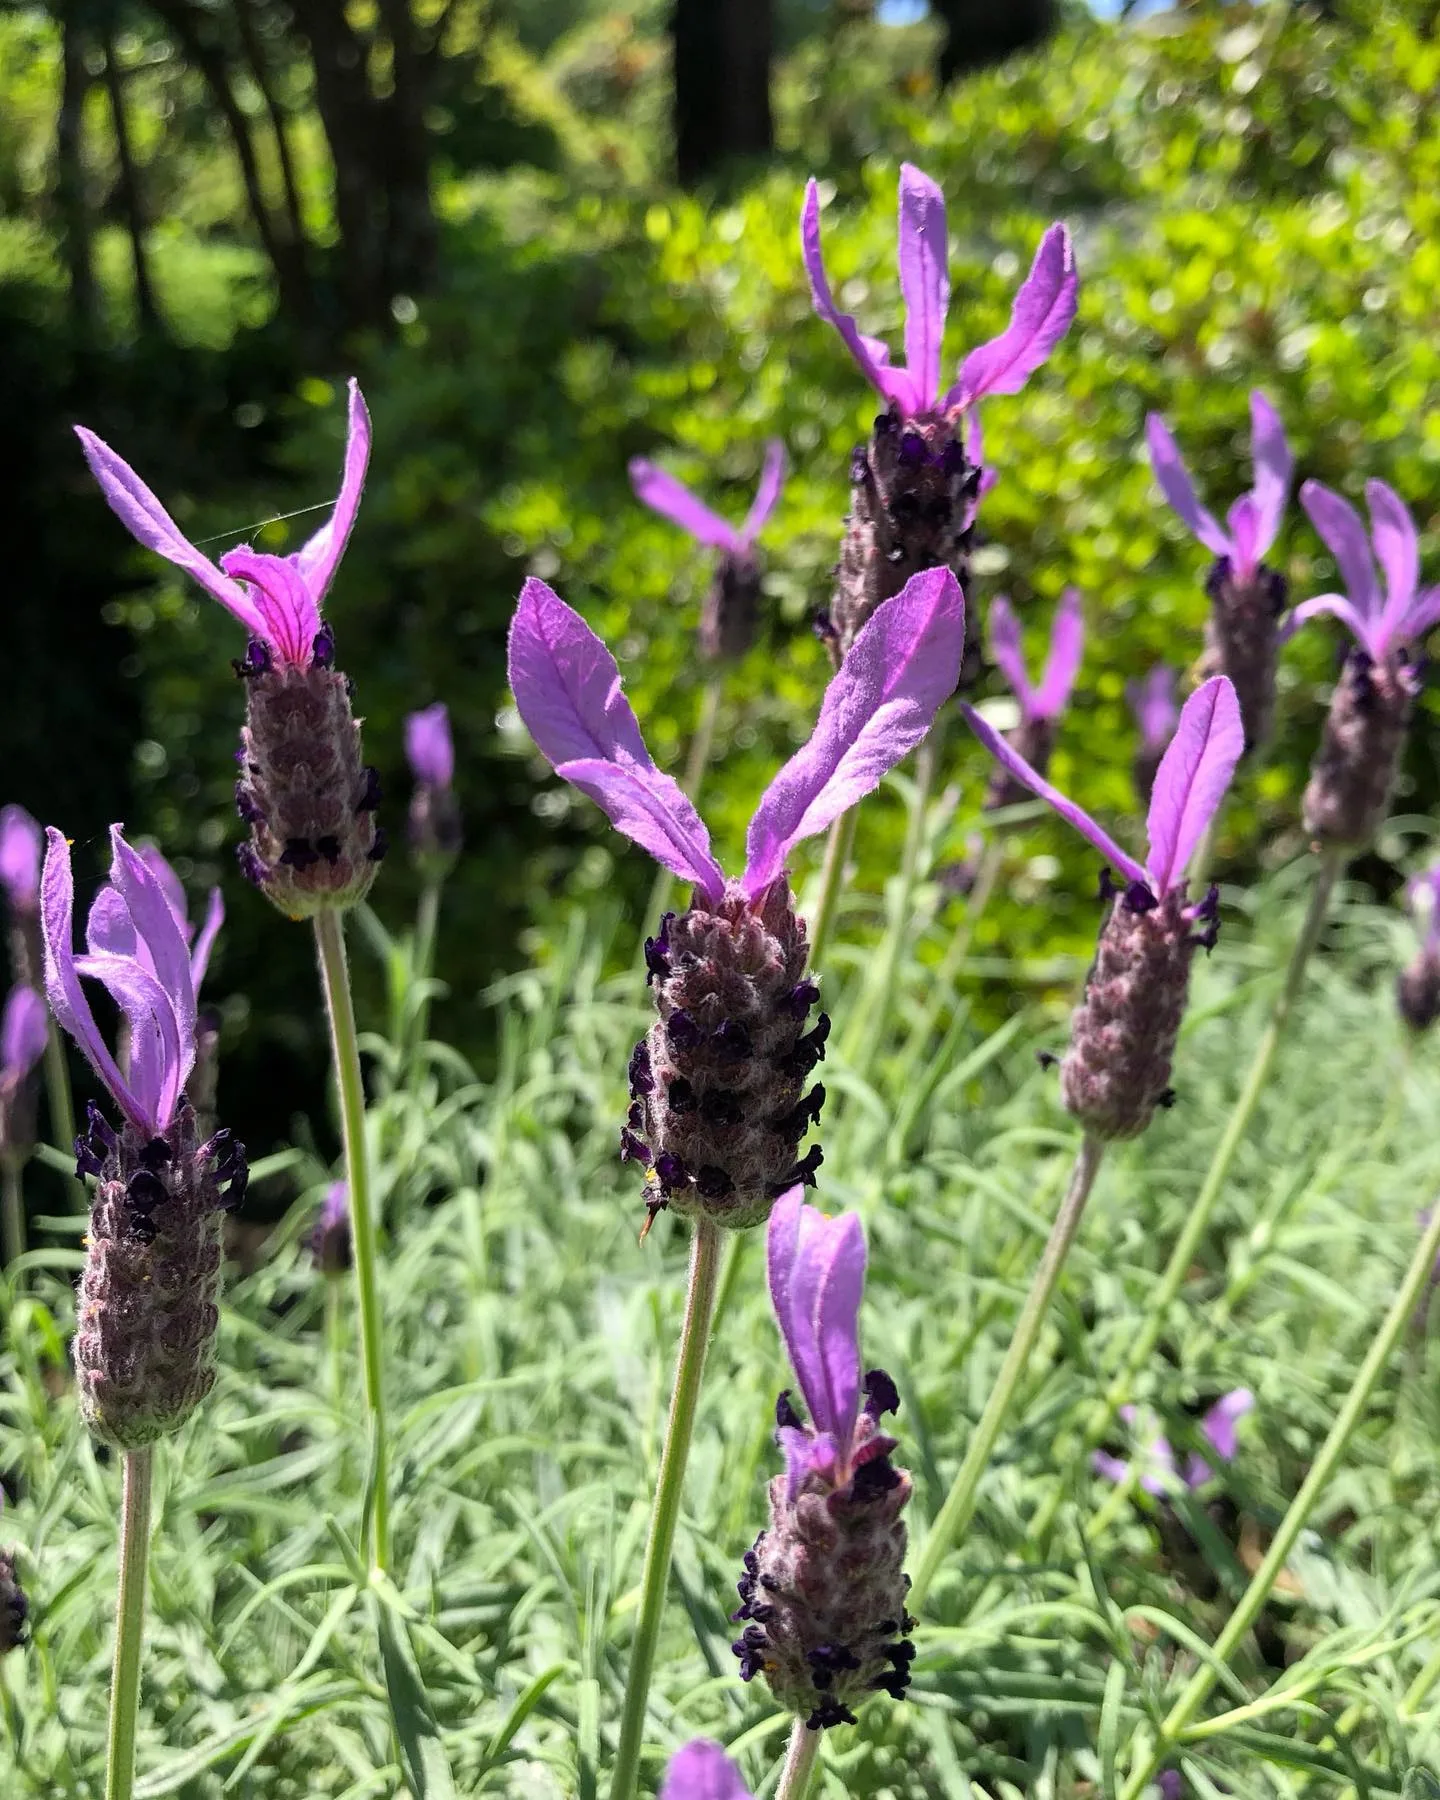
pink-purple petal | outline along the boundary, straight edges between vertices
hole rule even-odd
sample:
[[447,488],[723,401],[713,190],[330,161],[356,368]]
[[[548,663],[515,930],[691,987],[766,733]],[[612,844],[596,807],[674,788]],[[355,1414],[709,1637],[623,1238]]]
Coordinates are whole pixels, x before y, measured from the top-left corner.
[[1063,592],[1053,622],[1049,649],[1042,680],[1031,701],[1031,716],[1052,720],[1058,718],[1069,702],[1083,657],[1084,643],[1083,605],[1079,590],[1068,586]]
[[752,1800],[750,1792],[735,1767],[718,1743],[707,1739],[695,1739],[683,1746],[671,1760],[658,1800]]
[[804,1205],[804,1188],[796,1185],[778,1199],[772,1211],[767,1233],[767,1275],[773,1310],[808,1411],[813,1432],[823,1432],[829,1428],[826,1406],[827,1389],[813,1315],[813,1267],[804,1254],[817,1216]]
[[1277,641],[1282,644],[1288,641],[1308,619],[1325,614],[1339,619],[1352,634],[1358,644],[1370,654],[1374,655],[1371,621],[1360,613],[1347,597],[1337,594],[1323,594],[1299,603],[1284,616],[1277,629]]
[[1033,694],[1024,660],[1020,624],[1006,596],[997,594],[991,602],[988,615],[990,653],[1020,704],[1022,715],[1032,717]]
[[1290,483],[1293,475],[1293,459],[1279,414],[1261,391],[1256,390],[1251,393],[1251,431],[1253,476],[1253,496],[1256,518],[1256,560],[1263,559],[1276,539],[1288,500]]
[[912,386],[913,412],[926,414],[934,409],[939,393],[942,345],[949,296],[947,231],[944,198],[939,186],[913,164],[902,163],[899,184],[898,257],[901,289],[905,307],[905,362]]
[[1395,633],[1398,642],[1413,643],[1440,622],[1440,586],[1432,586],[1419,591],[1405,617],[1399,624]]
[[1237,1426],[1239,1421],[1254,1408],[1256,1403],[1254,1393],[1246,1387],[1240,1387],[1225,1394],[1208,1409],[1201,1422],[1201,1431],[1213,1447],[1218,1456],[1227,1461],[1233,1460],[1237,1452],[1238,1444]]
[[449,788],[454,780],[454,751],[447,706],[438,701],[407,715],[404,725],[405,755],[416,781],[435,788]]
[[961,711],[971,729],[988,751],[1019,781],[1052,807],[1054,811],[1089,841],[1111,865],[1130,881],[1146,882],[1145,869],[1115,842],[1091,816],[1047,781],[969,704],[962,704]]
[[129,1027],[129,1089],[137,1110],[136,1121],[153,1135],[165,1132],[172,1123],[194,1056],[193,1030],[188,1041],[183,1036],[172,999],[159,979],[131,957],[104,952],[75,958],[75,971],[81,976],[101,982],[125,1016]]
[[341,486],[330,518],[290,560],[312,595],[317,613],[328,591],[351,534],[363,492],[371,446],[371,420],[357,381],[352,378],[348,384],[347,442],[343,461]]
[[187,942],[193,934],[193,928],[189,922],[187,901],[183,886],[171,865],[156,845],[151,844],[140,847],[138,854],[161,888],[177,925]]
[[247,583],[251,602],[259,618],[257,633],[277,654],[280,660],[295,667],[308,667],[321,621],[317,597],[293,560],[238,547],[220,559],[226,574]]
[[1127,696],[1144,744],[1148,750],[1155,751],[1162,749],[1173,733],[1178,716],[1178,708],[1174,698],[1176,674],[1173,669],[1163,664],[1157,664],[1140,680],[1127,683]]
[[216,938],[224,923],[225,909],[221,889],[216,885],[209,892],[205,917],[193,944],[190,962],[192,987],[197,997],[206,974]]
[[1233,572],[1237,580],[1247,583],[1255,574],[1263,552],[1260,547],[1259,516],[1253,495],[1246,493],[1237,498],[1227,513],[1227,527],[1230,540]]
[[820,239],[820,205],[817,182],[812,178],[807,185],[801,224],[802,256],[809,280],[815,309],[840,334],[861,372],[887,399],[891,397],[882,376],[883,364],[875,355],[873,341],[863,338],[851,316],[840,312],[835,304],[824,267]]
[[1147,415],[1146,433],[1152,469],[1167,502],[1200,542],[1217,557],[1231,556],[1232,552],[1231,540],[1212,515],[1198,500],[1188,470],[1171,433],[1158,413]]
[[716,514],[676,478],[645,458],[635,457],[628,465],[632,487],[638,499],[653,511],[671,521],[700,543],[737,553],[743,549],[742,534]]
[[653,768],[648,769],[591,757],[556,765],[556,773],[600,806],[616,829],[642,848],[671,873],[699,888],[712,901],[719,901],[724,891],[724,875],[709,855],[707,831],[674,779]]
[[778,772],[759,803],[749,829],[743,891],[755,898],[780,872],[791,847],[823,829],[865,794],[926,735],[938,707],[955,691],[964,643],[964,601],[953,573],[939,567],[913,576],[900,594],[883,603],[867,623],[827,689],[812,737]]
[[111,881],[123,899],[146,952],[144,964],[155,976],[168,999],[182,1037],[189,1036],[192,1053],[196,1008],[192,982],[188,924],[182,914],[178,920],[165,891],[141,855],[123,839],[120,825],[111,825],[112,864]]
[[1374,565],[1364,526],[1357,511],[1341,496],[1317,481],[1308,479],[1300,488],[1300,499],[1317,532],[1335,559],[1346,594],[1357,612],[1368,620],[1377,618],[1380,605]]
[[1419,579],[1419,544],[1418,535],[1408,510],[1399,496],[1388,484],[1378,480],[1366,482],[1365,494],[1370,514],[1373,549],[1385,579],[1386,597],[1380,617],[1381,633],[1387,642],[1393,642],[1412,607]]
[[783,488],[786,471],[786,455],[783,440],[773,437],[767,443],[759,482],[753,503],[739,533],[742,546],[747,548],[753,544],[774,510]]
[[44,840],[40,825],[23,807],[12,803],[0,810],[0,888],[4,888],[10,907],[17,913],[34,914],[39,904],[41,862]]
[[34,988],[21,984],[11,990],[0,1018],[0,1092],[8,1085],[12,1088],[25,1079],[43,1054],[47,1040],[47,1014],[44,1001]]
[[837,1455],[848,1461],[859,1409],[861,1371],[858,1320],[866,1273],[866,1243],[859,1216],[849,1212],[836,1219],[821,1219],[810,1245],[817,1267],[815,1326],[827,1395],[828,1427],[835,1439]]
[[1147,823],[1148,840],[1147,881],[1158,898],[1183,882],[1188,861],[1221,803],[1244,748],[1244,732],[1236,693],[1228,678],[1219,675],[1205,682],[1188,698],[1156,774]]
[[1030,270],[1014,301],[1009,324],[999,336],[969,353],[961,365],[958,381],[944,399],[943,411],[966,408],[985,396],[1017,393],[1051,353],[1072,322],[1078,304],[1078,275],[1068,228],[1057,222],[1047,229],[1036,252]]
[[139,950],[139,940],[128,907],[118,890],[108,882],[97,891],[87,916],[86,947],[90,955],[106,954],[135,958]]

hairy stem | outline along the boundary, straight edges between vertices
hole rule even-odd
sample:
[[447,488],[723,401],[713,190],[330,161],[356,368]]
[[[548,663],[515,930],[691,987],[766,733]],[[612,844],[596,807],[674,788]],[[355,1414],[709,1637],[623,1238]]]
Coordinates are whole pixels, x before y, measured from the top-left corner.
[[821,1733],[807,1728],[803,1720],[797,1717],[792,1730],[785,1763],[775,1795],[775,1800],[804,1800],[809,1790],[818,1755]]
[[314,927],[332,1041],[333,1060],[339,1094],[360,1331],[365,1398],[375,1455],[372,1559],[377,1570],[389,1570],[389,1503],[383,1377],[382,1321],[377,1280],[376,1222],[371,1199],[365,1128],[365,1098],[344,940],[342,914],[328,907],[315,915]]
[[1199,1666],[1160,1727],[1155,1743],[1138,1761],[1121,1794],[1121,1800],[1136,1800],[1207,1698],[1217,1679],[1216,1667],[1229,1661],[1256,1620],[1323,1491],[1336,1470],[1361,1419],[1376,1384],[1431,1275],[1440,1251],[1440,1211],[1437,1207],[1416,1248],[1403,1281],[1310,1470],[1280,1524],[1265,1557],[1215,1643],[1212,1661]]
[[979,1484],[1022,1377],[1026,1371],[1068,1252],[1075,1239],[1104,1154],[1105,1143],[1088,1135],[1083,1140],[1067,1191],[1053,1224],[997,1378],[950,1491],[927,1536],[908,1604],[918,1613],[950,1546],[959,1539],[973,1515]]
[[619,1739],[610,1788],[610,1800],[633,1800],[636,1790],[648,1696],[662,1620],[687,1460],[692,1439],[715,1300],[720,1241],[719,1227],[704,1219],[697,1223],[692,1243],[686,1302],[665,1439],[661,1455],[642,1577],[640,1607],[630,1658]]
[[115,1650],[110,1704],[106,1788],[106,1800],[131,1800],[134,1786],[136,1735],[147,1572],[153,1460],[153,1445],[124,1454],[119,1577]]
[[828,833],[817,898],[808,915],[809,965],[812,970],[819,968],[832,931],[847,864],[853,847],[856,826],[857,810],[853,807],[832,823]]

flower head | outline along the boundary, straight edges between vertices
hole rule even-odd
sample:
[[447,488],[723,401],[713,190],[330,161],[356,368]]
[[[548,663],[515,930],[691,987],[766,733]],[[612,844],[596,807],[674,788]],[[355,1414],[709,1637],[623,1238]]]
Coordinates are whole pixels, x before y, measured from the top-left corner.
[[1056,721],[1069,702],[1083,654],[1084,630],[1081,596],[1076,588],[1066,587],[1056,611],[1045,668],[1038,687],[1030,683],[1023,655],[1020,624],[1004,595],[996,597],[991,603],[989,618],[992,656],[1004,675],[1020,705],[1022,718],[1027,721]]
[[357,382],[349,383],[349,423],[341,486],[330,518],[298,551],[283,557],[240,546],[221,556],[218,567],[185,537],[151,490],[119,455],[85,427],[76,426],[86,459],[111,508],[138,541],[190,575],[244,625],[254,641],[280,666],[308,667],[315,658],[323,663],[333,657],[333,641],[321,621],[321,608],[353,527],[363,488],[370,447],[370,420]]
[[4,890],[12,912],[20,916],[32,915],[38,910],[43,836],[40,826],[24,808],[15,803],[0,809],[0,885]]
[[629,462],[629,474],[636,497],[656,513],[670,520],[701,544],[740,557],[747,557],[780,498],[785,475],[785,451],[781,439],[768,440],[761,475],[753,503],[743,524],[737,529],[710,509],[679,480],[645,458],[636,457]]
[[[1419,538],[1407,507],[1391,487],[1378,480],[1367,481],[1365,491],[1371,522],[1369,537],[1356,510],[1344,498],[1312,479],[1299,490],[1303,506],[1337,563],[1345,590],[1344,594],[1328,593],[1306,600],[1292,610],[1282,628],[1287,636],[1309,618],[1326,612],[1341,620],[1373,663],[1385,665],[1393,651],[1412,645],[1440,620],[1440,585],[1419,586]],[[1376,561],[1384,575],[1383,585],[1377,578]]]
[[1017,393],[1067,330],[1076,311],[1078,282],[1069,232],[1055,223],[1043,235],[1029,274],[1016,298],[1007,330],[965,356],[956,382],[941,396],[942,343],[949,295],[945,205],[940,188],[919,169],[905,162],[899,180],[898,260],[905,313],[905,368],[891,367],[889,346],[860,332],[853,318],[836,307],[825,270],[820,246],[820,203],[817,182],[809,181],[802,216],[802,251],[816,311],[838,331],[864,377],[906,419],[965,412],[987,395]]
[[749,1790],[721,1746],[712,1740],[695,1739],[683,1746],[671,1760],[658,1800],[752,1800]]
[[[1176,1492],[1182,1486],[1194,1490],[1213,1478],[1214,1470],[1203,1455],[1192,1451],[1181,1476],[1171,1444],[1159,1431],[1153,1419],[1147,1416],[1145,1435],[1139,1447],[1140,1486],[1151,1495],[1162,1496]],[[1220,1397],[1200,1419],[1200,1431],[1220,1461],[1232,1461],[1238,1449],[1237,1424],[1255,1405],[1254,1393],[1242,1386]],[[1131,1465],[1124,1459],[1099,1450],[1091,1458],[1097,1472],[1117,1483],[1127,1477]],[[1120,1417],[1133,1427],[1142,1416],[1133,1405],[1120,1408]]]
[[342,1179],[329,1184],[309,1241],[318,1268],[327,1275],[343,1274],[351,1265],[352,1240],[347,1182]]
[[210,888],[204,921],[198,932],[188,916],[188,906],[183,886],[168,861],[155,845],[146,845],[138,853],[160,886],[176,924],[190,949],[191,979],[197,997],[201,989],[215,941],[225,919],[225,909],[220,887]]
[[[98,893],[87,918],[87,954],[76,956],[73,946],[73,881],[69,844],[58,830],[50,829],[42,879],[42,908],[46,992],[54,1017],[76,1042],[128,1120],[149,1139],[163,1136],[174,1122],[196,1051],[196,1003],[190,951],[165,890],[143,857],[124,840],[119,824],[111,827],[112,862],[110,880]],[[100,980],[125,1016],[130,1030],[130,1068],[124,1076],[103,1038],[81,984],[82,977]]]
[[1241,583],[1252,581],[1277,535],[1288,497],[1294,462],[1279,417],[1262,392],[1251,393],[1253,488],[1235,501],[1227,514],[1227,530],[1200,504],[1188,471],[1170,431],[1157,412],[1147,416],[1147,438],[1153,472],[1169,504],[1196,537],[1215,557],[1227,560],[1232,576]]
[[454,752],[447,707],[444,702],[438,702],[408,715],[405,721],[405,753],[416,781],[438,789],[450,788],[454,775]]

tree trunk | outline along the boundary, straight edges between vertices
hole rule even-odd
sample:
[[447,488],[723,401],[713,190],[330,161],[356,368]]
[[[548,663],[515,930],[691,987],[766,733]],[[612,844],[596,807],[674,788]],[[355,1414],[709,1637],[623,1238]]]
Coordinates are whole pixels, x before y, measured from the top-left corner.
[[308,240],[305,229],[290,139],[289,120],[277,97],[268,60],[256,26],[253,10],[254,0],[238,0],[232,11],[251,76],[261,94],[270,123],[283,185],[289,232],[304,273]]
[[682,185],[693,186],[735,158],[768,155],[774,146],[769,87],[773,37],[771,0],[675,0],[672,22],[674,66],[674,128],[677,175]]
[[948,28],[940,54],[939,73],[942,85],[965,73],[998,62],[1013,53],[1037,45],[1051,35],[1058,25],[1058,8],[1054,0],[935,0],[935,9]]
[[419,46],[409,0],[379,0],[380,15],[391,46],[394,93],[384,108],[387,128],[382,142],[381,165],[384,171],[387,206],[386,272],[392,292],[429,287],[433,279],[438,256],[438,237],[430,186],[430,144],[425,122],[429,63]]
[[100,36],[105,64],[105,82],[110,105],[119,170],[118,192],[131,246],[137,316],[142,331],[160,333],[162,326],[151,275],[145,238],[147,225],[125,105],[124,80],[113,33],[107,29]]
[[85,192],[83,122],[84,103],[92,81],[85,63],[85,38],[73,15],[73,7],[67,6],[62,14],[62,88],[56,123],[56,158],[55,199],[63,257],[68,277],[70,310],[73,329],[81,342],[93,342],[97,336],[98,312],[93,256],[93,226]]

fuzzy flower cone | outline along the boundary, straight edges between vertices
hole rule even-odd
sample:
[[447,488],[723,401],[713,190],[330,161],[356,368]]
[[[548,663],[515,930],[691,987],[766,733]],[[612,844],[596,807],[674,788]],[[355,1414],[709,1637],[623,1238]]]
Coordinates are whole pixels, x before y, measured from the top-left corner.
[[1237,692],[1248,751],[1266,743],[1272,732],[1280,626],[1286,595],[1285,579],[1262,560],[1276,539],[1288,500],[1294,462],[1278,414],[1259,390],[1251,393],[1252,449],[1255,486],[1230,506],[1226,530],[1200,502],[1173,436],[1157,413],[1147,416],[1147,436],[1153,472],[1169,504],[1204,547],[1217,557],[1205,584],[1213,606],[1207,626],[1206,673],[1226,675]]
[[702,661],[731,663],[740,660],[754,643],[759,623],[762,570],[755,543],[779,500],[785,476],[785,449],[779,438],[768,441],[757,493],[744,523],[737,530],[707,506],[682,483],[645,458],[631,459],[628,472],[637,498],[652,510],[676,524],[698,543],[720,552],[702,610],[697,638]]
[[964,634],[964,603],[953,575],[937,568],[918,577],[876,613],[826,693],[814,733],[771,782],[749,823],[745,872],[729,880],[711,853],[708,831],[688,797],[650,758],[613,657],[582,619],[539,580],[526,581],[510,632],[509,669],[516,704],[537,746],[559,775],[596,801],[617,828],[694,889],[688,908],[665,916],[645,952],[658,1017],[629,1062],[632,1103],[620,1154],[645,1168],[650,1216],[664,1207],[738,1229],[765,1221],[778,1194],[798,1182],[813,1182],[822,1155],[818,1144],[802,1157],[798,1145],[819,1116],[825,1089],[804,1084],[824,1052],[830,1022],[823,1012],[808,1032],[805,1022],[821,991],[807,975],[807,939],[784,871],[794,845],[826,828],[920,742],[958,678]]
[[453,868],[463,844],[460,809],[453,789],[455,759],[448,710],[442,701],[408,715],[405,722],[405,752],[416,784],[411,800],[408,823],[409,844],[417,865],[428,880],[443,880]]
[[91,431],[76,427],[89,465],[112,509],[139,542],[188,573],[246,627],[251,637],[244,657],[234,663],[248,697],[235,801],[251,835],[238,851],[241,869],[285,915],[299,920],[327,908],[349,908],[366,895],[386,846],[373,818],[379,795],[376,774],[361,761],[360,727],[352,714],[349,679],[335,667],[335,635],[320,614],[358,512],[369,454],[371,425],[358,385],[350,382],[349,426],[341,488],[330,518],[299,551],[284,557],[240,547],[225,553],[218,567],[188,541],[137,473]]
[[1137,796],[1148,805],[1163,754],[1173,736],[1179,715],[1175,695],[1176,676],[1173,668],[1158,663],[1140,680],[1127,683],[1127,698],[1139,732],[1139,741],[1131,770]]
[[775,1698],[813,1729],[856,1720],[852,1708],[877,1691],[903,1698],[910,1678],[912,1620],[905,1605],[909,1582],[903,1571],[907,1538],[902,1516],[911,1494],[910,1476],[890,1463],[897,1441],[883,1432],[879,1419],[899,1406],[890,1376],[877,1369],[862,1376],[858,1324],[866,1266],[865,1237],[857,1214],[831,1219],[805,1204],[797,1188],[776,1203],[768,1231],[769,1284],[774,1309],[810,1418],[803,1423],[785,1391],[777,1402],[777,1435],[787,1466],[770,1484],[770,1524],[745,1557],[736,1621],[748,1621],[734,1648],[745,1681],[762,1672]]
[[[73,884],[69,847],[60,832],[50,829],[42,882],[46,990],[54,1016],[82,1050],[123,1115],[117,1131],[92,1102],[86,1132],[76,1141],[77,1175],[98,1177],[78,1301],[74,1353],[82,1412],[93,1434],[122,1450],[134,1450],[176,1430],[212,1386],[221,1254],[221,1212],[241,1199],[247,1178],[244,1148],[223,1130],[200,1142],[184,1090],[195,1060],[196,1006],[191,952],[160,881],[114,825],[110,883],[100,889],[88,918],[86,955],[73,950]],[[96,979],[106,987],[127,1023],[130,1045],[128,1074],[122,1074],[95,1021],[80,978]]]
[[658,1800],[753,1800],[750,1792],[735,1766],[718,1743],[707,1739],[695,1739],[685,1745],[672,1757]]
[[1421,941],[1414,958],[1397,978],[1397,1005],[1403,1019],[1416,1032],[1426,1032],[1440,1016],[1440,863],[1408,881],[1406,893],[1411,910],[1421,931]]
[[1144,865],[1128,855],[1083,810],[1044,780],[968,705],[962,709],[975,734],[1021,784],[1046,801],[1099,850],[1127,884],[1116,890],[1107,868],[1104,889],[1114,900],[1102,930],[1082,1001],[1073,1018],[1070,1046],[1060,1065],[1064,1105],[1094,1138],[1114,1140],[1138,1136],[1149,1124],[1157,1106],[1169,1103],[1172,1059],[1187,996],[1191,960],[1197,947],[1212,948],[1218,933],[1217,892],[1213,887],[1197,905],[1187,903],[1185,869],[1223,798],[1245,745],[1235,690],[1224,676],[1203,684],[1183,707],[1175,735],[1160,764],[1148,816],[1148,855]]
[[[1009,741],[1027,763],[1041,774],[1047,773],[1057,723],[1069,702],[1083,654],[1084,628],[1080,594],[1073,588],[1065,588],[1054,619],[1045,668],[1038,687],[1031,684],[1023,656],[1020,625],[1005,596],[997,596],[991,605],[989,616],[992,658],[1007,680],[1019,704],[1021,718]],[[985,810],[996,810],[1029,799],[1029,792],[1002,767],[996,767],[986,793]]]
[[[1405,504],[1387,484],[1372,479],[1365,487],[1372,528],[1368,539],[1359,515],[1342,497],[1312,480],[1301,487],[1301,502],[1336,561],[1346,592],[1313,597],[1292,610],[1283,630],[1286,637],[1309,617],[1325,612],[1341,620],[1354,637],[1333,696],[1322,741],[1303,800],[1304,827],[1319,844],[1356,849],[1369,845],[1385,816],[1419,682],[1417,646],[1440,619],[1440,586],[1419,587],[1419,538]],[[1383,590],[1376,574],[1376,560],[1384,574]]]
[[891,367],[889,346],[860,332],[853,318],[836,307],[821,253],[819,192],[814,179],[807,187],[801,226],[802,250],[816,312],[837,330],[861,372],[886,403],[868,445],[856,448],[851,462],[852,498],[831,610],[816,623],[837,667],[878,604],[897,593],[918,570],[946,566],[965,584],[976,505],[984,487],[976,405],[987,396],[1017,393],[1063,336],[1076,312],[1078,282],[1068,230],[1058,223],[1046,231],[1004,333],[968,354],[953,385],[941,394],[942,343],[949,296],[946,218],[942,191],[922,170],[902,164],[899,185],[898,259],[905,314],[905,368]]

